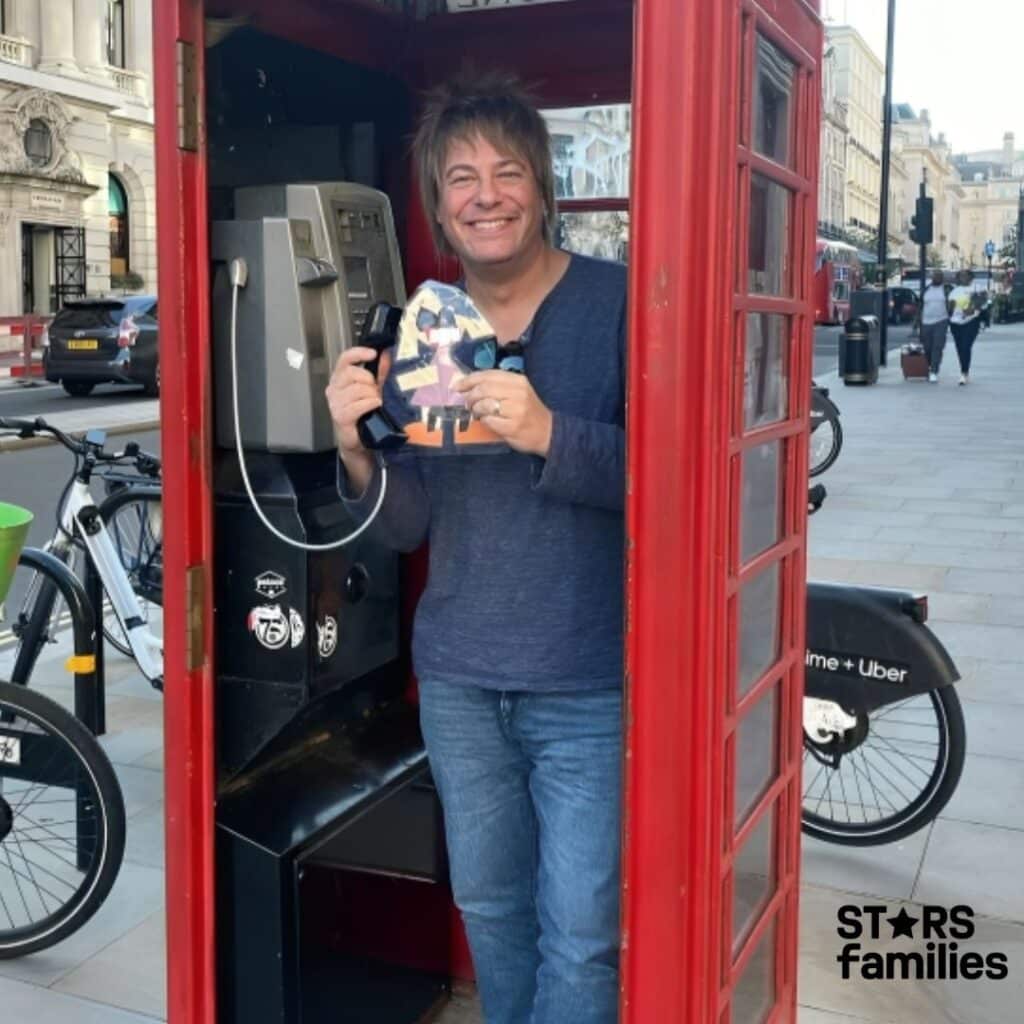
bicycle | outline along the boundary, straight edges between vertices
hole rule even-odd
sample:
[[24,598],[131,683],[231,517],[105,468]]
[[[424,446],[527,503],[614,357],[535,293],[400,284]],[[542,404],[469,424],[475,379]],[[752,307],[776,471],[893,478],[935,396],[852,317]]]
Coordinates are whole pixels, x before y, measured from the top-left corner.
[[[43,420],[0,419],[0,429],[16,431],[23,439],[47,432],[75,456],[75,465],[59,504],[57,532],[48,544],[49,551],[64,564],[72,561],[77,545],[87,552],[106,594],[101,615],[105,621],[104,636],[123,652],[131,655],[150,684],[161,690],[163,670],[162,639],[148,625],[147,601],[159,604],[162,599],[162,524],[158,511],[161,494],[157,486],[141,484],[158,476],[160,462],[131,443],[121,452],[105,453],[106,434],[102,431],[89,431],[82,439],[75,439]],[[17,683],[27,682],[45,643],[54,641],[61,622],[56,612],[59,594],[52,581],[36,576],[32,581],[12,630],[19,642],[11,679]],[[132,463],[140,477],[112,477],[108,482],[109,496],[97,507],[89,487],[99,467],[121,465]]]
[[81,927],[107,898],[119,872],[125,846],[125,812],[122,792],[109,759],[87,728],[54,700],[25,687],[0,680],[0,959],[22,956],[54,945]]
[[[927,625],[927,597],[904,590],[809,581],[807,591],[807,633],[803,711],[804,774],[802,824],[804,833],[835,844],[861,846],[894,842],[923,828],[940,813],[958,786],[967,749],[963,710],[953,685],[961,678],[951,657]],[[818,510],[825,498],[825,489],[819,483],[809,493],[810,512]]]
[[[102,904],[117,878],[125,847],[125,810],[122,792],[111,764],[85,723],[42,694],[6,681],[0,681],[0,959],[24,955],[51,946],[81,927]],[[24,534],[6,524],[0,551],[0,606],[7,592],[17,563],[30,566],[62,593],[71,610],[73,654],[66,665],[75,673],[76,707],[88,715],[96,684],[94,651],[95,619],[82,584],[64,564],[48,553],[20,547]],[[24,530],[26,513],[18,523]]]
[[[154,487],[153,479],[159,472],[159,461],[145,453],[138,453],[143,466],[155,462],[155,474],[150,470],[146,476],[126,476],[104,473],[103,481],[106,498],[100,506],[100,513],[106,523],[121,562],[143,610],[143,620],[153,629],[149,605],[162,606],[163,570],[163,525],[161,492],[158,483]],[[123,655],[132,657],[131,649],[110,604],[107,600],[104,605],[103,630],[105,639]]]
[[813,477],[824,473],[838,459],[843,441],[843,437],[838,408],[829,397],[829,389],[812,382],[810,417],[810,439],[809,448],[810,460],[809,475]]

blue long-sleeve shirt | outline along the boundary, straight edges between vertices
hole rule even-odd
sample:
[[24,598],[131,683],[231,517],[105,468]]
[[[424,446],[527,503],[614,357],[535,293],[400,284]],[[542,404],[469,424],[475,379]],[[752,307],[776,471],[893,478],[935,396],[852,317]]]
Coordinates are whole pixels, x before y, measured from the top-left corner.
[[[575,690],[621,686],[623,651],[623,569],[625,462],[625,357],[626,271],[622,265],[573,255],[566,271],[538,309],[525,344],[525,371],[537,395],[553,413],[553,432],[547,458],[519,453],[438,457],[399,451],[388,458],[388,481],[384,504],[367,534],[398,551],[411,551],[429,540],[429,575],[414,621],[413,662],[417,677],[504,690]],[[342,470],[339,492],[358,522],[365,519],[379,494],[379,470],[358,500],[346,497]]]

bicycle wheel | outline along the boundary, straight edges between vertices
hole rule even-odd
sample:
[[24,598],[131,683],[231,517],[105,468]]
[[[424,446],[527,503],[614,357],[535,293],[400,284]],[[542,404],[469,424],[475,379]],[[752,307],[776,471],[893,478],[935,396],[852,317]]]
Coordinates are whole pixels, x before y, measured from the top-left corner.
[[804,733],[802,828],[806,834],[837,844],[858,846],[889,843],[908,836],[936,818],[955,791],[962,770],[966,746],[963,710],[953,686],[946,686],[858,716],[856,727],[821,744]]
[[125,811],[122,793],[115,774],[102,748],[79,721],[51,699],[24,687],[0,681],[0,959],[21,956],[53,945],[80,928],[104,901],[116,879],[123,858],[125,839]]
[[842,444],[842,429],[839,419],[832,415],[826,414],[819,424],[811,434],[809,443],[810,461],[809,476],[813,477],[824,473],[836,460],[840,452]]
[[[104,509],[107,528],[132,587],[138,598],[144,623],[150,623],[150,604],[162,604],[162,507],[159,490],[133,490]],[[105,638],[123,654],[132,656],[127,638],[113,608],[107,598],[104,603],[103,624]]]

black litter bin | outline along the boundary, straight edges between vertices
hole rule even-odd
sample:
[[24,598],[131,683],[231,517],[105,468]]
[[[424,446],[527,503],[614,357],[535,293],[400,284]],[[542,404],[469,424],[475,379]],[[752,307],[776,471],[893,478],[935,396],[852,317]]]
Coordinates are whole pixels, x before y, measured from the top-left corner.
[[866,315],[853,317],[846,322],[843,333],[839,340],[839,374],[846,385],[857,384],[865,385],[877,383],[878,369],[879,319],[875,316]]

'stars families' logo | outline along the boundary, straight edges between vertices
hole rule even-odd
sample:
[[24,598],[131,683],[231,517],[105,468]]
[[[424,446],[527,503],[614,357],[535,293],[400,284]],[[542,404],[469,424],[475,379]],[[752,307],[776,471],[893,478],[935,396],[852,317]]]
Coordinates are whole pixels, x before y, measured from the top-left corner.
[[[964,948],[964,943],[975,935],[974,911],[968,905],[905,907],[894,913],[889,906],[878,904],[844,904],[837,911],[837,935],[846,941],[836,958],[844,980],[856,976],[865,980],[1002,980],[1008,976],[1008,959],[1006,953],[996,952],[982,953]],[[864,940],[889,944],[898,939],[910,939],[911,949],[865,950]]]

